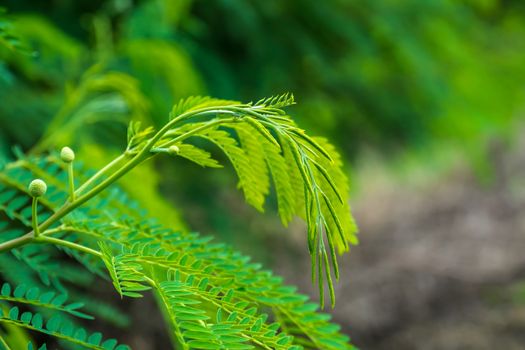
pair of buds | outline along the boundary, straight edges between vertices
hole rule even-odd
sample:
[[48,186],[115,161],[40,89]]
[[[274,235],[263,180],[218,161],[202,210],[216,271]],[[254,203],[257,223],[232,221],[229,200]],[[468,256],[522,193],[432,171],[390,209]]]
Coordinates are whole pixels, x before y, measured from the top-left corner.
[[[37,208],[38,198],[44,196],[47,190],[47,184],[41,179],[34,179],[29,185],[28,190],[29,194],[33,197],[32,210],[32,220],[35,237],[39,235],[37,215]],[[73,200],[74,195],[73,178],[73,172],[72,163],[75,158],[75,153],[71,148],[67,147],[63,147],[60,153],[60,157],[62,161],[68,165],[68,171],[70,186],[70,194]]]
[[[47,189],[47,185],[43,180],[39,179],[34,179],[30,184],[28,188],[29,193],[32,197],[37,198],[42,196],[46,193]],[[60,153],[60,157],[63,162],[68,164],[73,162],[75,158],[75,153],[71,148],[67,147],[63,147]]]

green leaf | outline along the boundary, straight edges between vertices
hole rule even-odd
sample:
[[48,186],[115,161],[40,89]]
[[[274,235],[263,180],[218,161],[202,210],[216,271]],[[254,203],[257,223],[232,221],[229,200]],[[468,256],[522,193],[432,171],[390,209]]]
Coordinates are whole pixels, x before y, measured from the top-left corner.
[[9,310],[8,317],[13,320],[18,320],[19,312],[19,308],[15,306],[16,307],[13,307]]
[[221,346],[218,344],[208,342],[197,340],[190,340],[187,344],[193,349],[221,349]]
[[185,144],[177,144],[178,150],[177,155],[187,159],[200,165],[204,167],[221,168],[223,167],[216,160],[212,158],[210,153],[199,148],[193,145],[184,143]]
[[53,298],[54,298],[55,294],[55,293],[50,291],[50,292],[45,293],[40,295],[40,302],[45,303],[45,304],[50,303]]
[[10,287],[9,283],[4,283],[2,286],[1,291],[2,292],[0,292],[2,296],[10,296],[11,292],[11,285]]
[[54,315],[47,321],[46,326],[47,330],[51,331],[49,332],[54,332],[58,331],[59,328],[61,323],[61,319],[58,315]]
[[20,319],[23,323],[28,324],[31,322],[32,316],[33,316],[31,312],[25,312],[21,315]]
[[87,332],[82,328],[77,328],[73,336],[76,339],[82,342],[85,342],[87,337]]
[[238,176],[239,180],[238,186],[242,189],[248,203],[260,211],[263,211],[263,206],[268,187],[260,180],[258,180],[259,173],[265,172],[265,168],[255,168],[250,159],[242,148],[238,146],[237,142],[227,131],[216,129],[214,130],[209,130],[199,135],[209,140],[215,144],[226,154],[233,166]]
[[33,316],[31,323],[36,329],[42,329],[43,325],[43,320],[41,315],[37,313]]
[[25,284],[19,284],[15,289],[13,294],[15,298],[22,298],[25,294],[27,290],[27,285]]
[[118,343],[116,339],[108,339],[102,343],[102,347],[107,350],[113,350],[117,344]]
[[98,332],[95,332],[88,337],[87,341],[89,344],[98,345],[99,345],[102,339],[102,334]]
[[37,287],[31,287],[27,292],[25,297],[29,300],[38,300],[38,298],[40,294],[39,288]]
[[52,304],[56,306],[62,306],[67,299],[67,295],[66,294],[62,294],[57,296],[51,301],[51,305]]

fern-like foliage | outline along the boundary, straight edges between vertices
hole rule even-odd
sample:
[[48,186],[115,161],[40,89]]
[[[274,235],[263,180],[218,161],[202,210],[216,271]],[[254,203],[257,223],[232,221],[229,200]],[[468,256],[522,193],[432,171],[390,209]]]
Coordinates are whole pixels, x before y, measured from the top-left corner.
[[[58,275],[52,264],[58,256],[66,255],[95,274],[110,280],[121,297],[137,298],[153,292],[169,321],[176,348],[186,349],[351,349],[348,337],[339,333],[339,327],[329,322],[331,316],[317,312],[318,306],[291,287],[283,285],[281,279],[227,246],[190,232],[178,232],[158,224],[120,190],[109,185],[136,165],[158,154],[182,157],[206,167],[220,167],[209,144],[224,153],[237,173],[240,187],[248,203],[263,211],[272,183],[276,193],[278,211],[285,225],[296,215],[306,219],[308,226],[308,246],[312,256],[314,277],[318,281],[323,302],[323,280],[327,279],[333,305],[332,273],[338,278],[336,253],[348,250],[349,244],[356,242],[355,229],[346,198],[348,188],[338,155],[326,140],[308,136],[280,109],[295,102],[292,95],[283,95],[248,104],[207,98],[191,98],[176,105],[166,125],[158,130],[132,122],[128,130],[128,142],[125,153],[95,175],[75,162],[76,189],[73,193],[68,183],[67,168],[54,153],[44,158],[27,157],[19,153],[19,160],[5,164],[0,171],[0,214],[7,219],[0,222],[1,247],[11,244],[10,254],[0,254],[0,271],[3,277],[18,286],[13,292],[10,284],[3,285],[1,300],[10,306],[2,315],[0,322],[47,334],[68,343],[96,349],[123,349],[113,339],[103,342],[98,332],[89,336],[68,318],[87,317],[78,303],[66,304],[62,292],[40,294],[39,290],[64,291],[90,282],[67,273],[68,265]],[[34,215],[26,186],[36,176],[48,184],[47,194],[39,200],[40,236],[35,237]],[[104,318],[108,313],[86,302],[89,311]],[[12,274],[5,263],[21,265],[20,273]],[[19,303],[32,310],[21,313]],[[50,243],[32,246],[31,242]]]
[[[93,319],[93,317],[79,310],[83,305],[83,303],[66,303],[68,297],[64,294],[57,294],[52,291],[41,293],[38,287],[34,287],[28,288],[26,284],[18,285],[14,290],[9,283],[4,283],[0,292],[0,301],[4,305],[17,305],[0,310],[0,324],[7,325],[14,325],[29,330],[46,334],[67,342],[89,349],[106,350],[123,350],[129,348],[123,345],[119,345],[115,339],[108,339],[103,341],[101,333],[96,333],[88,334],[85,329],[77,326],[65,316],[73,316],[86,319]],[[28,306],[44,311],[40,312],[22,311],[21,306]],[[53,315],[50,317],[44,316],[43,312]],[[32,343],[29,343],[28,347],[33,347]]]
[[[156,140],[153,149],[158,152],[176,154],[204,166],[218,167],[218,163],[212,159],[209,152],[200,148],[197,143],[191,144],[193,139],[200,138],[207,140],[222,150],[232,164],[239,178],[238,186],[243,192],[247,202],[262,212],[272,179],[277,196],[279,213],[285,226],[295,215],[305,218],[308,224],[308,246],[312,259],[312,279],[317,280],[323,301],[323,278],[327,279],[332,305],[335,299],[332,280],[332,273],[339,279],[336,250],[340,253],[347,251],[350,244],[357,244],[356,230],[346,198],[348,191],[347,180],[341,168],[342,164],[336,150],[324,139],[310,137],[287,116],[281,108],[294,104],[293,94],[286,94],[260,100],[256,103],[243,104],[237,102],[198,97],[193,97],[178,103],[173,109],[166,132]],[[152,128],[140,131],[133,126],[129,138],[134,142],[127,147],[131,152],[141,150],[151,139],[147,137],[153,133]],[[196,111],[211,115],[209,119],[194,122],[192,118]],[[142,142],[135,141],[142,138]]]

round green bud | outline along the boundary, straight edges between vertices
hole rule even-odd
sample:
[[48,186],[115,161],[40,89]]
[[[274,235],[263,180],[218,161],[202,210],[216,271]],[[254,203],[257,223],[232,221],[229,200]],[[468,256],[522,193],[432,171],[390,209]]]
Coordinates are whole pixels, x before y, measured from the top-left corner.
[[174,145],[173,145],[168,148],[168,153],[172,155],[174,155],[178,154],[180,150],[178,146]]
[[45,182],[43,180],[39,179],[34,179],[30,184],[28,188],[29,192],[29,194],[33,197],[39,197],[43,196],[46,192],[47,190],[47,186]]
[[71,163],[75,158],[75,154],[73,150],[71,148],[67,147],[63,147],[61,150],[60,155],[61,160],[66,163]]

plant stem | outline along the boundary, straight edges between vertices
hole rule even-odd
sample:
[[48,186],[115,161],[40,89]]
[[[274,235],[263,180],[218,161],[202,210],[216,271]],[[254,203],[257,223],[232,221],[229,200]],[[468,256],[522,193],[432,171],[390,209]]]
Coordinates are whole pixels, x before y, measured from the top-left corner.
[[39,235],[39,231],[38,222],[37,209],[38,199],[37,197],[33,197],[32,200],[32,223],[34,235],[36,237],[40,236]]
[[22,236],[21,236],[0,244],[0,252],[7,251],[18,247],[28,243],[34,239],[33,231],[32,231]]
[[52,237],[41,235],[40,237],[34,238],[35,242],[44,243],[49,243],[66,247],[92,255],[97,257],[101,257],[102,255],[100,252],[82,245],[68,241]]
[[[86,193],[77,197],[74,201],[67,202],[57,211],[43,223],[39,226],[42,231],[48,228],[67,214],[92,198],[128,172],[137,165],[146,159],[146,157],[142,157],[138,154],[122,167],[112,174],[107,178]],[[93,175],[97,177],[97,174]]]
[[69,162],[67,166],[68,167],[67,172],[68,170],[68,178],[69,188],[70,200],[73,201],[75,200],[75,192],[74,179],[74,175],[73,162]]
[[32,231],[24,235],[9,241],[0,244],[0,252],[4,251],[8,251],[31,242],[47,243],[51,243],[57,245],[65,246],[72,249],[93,255],[101,258],[101,253],[97,251],[79,244],[68,241],[65,240],[47,236],[46,235],[49,231],[44,232],[36,238]]
[[101,169],[90,178],[76,190],[76,194],[80,194],[81,192],[87,188],[99,178],[110,169],[119,162],[126,156],[125,152],[114,159],[109,163]]
[[235,121],[235,118],[230,118],[226,119],[218,119],[212,120],[207,123],[188,132],[184,134],[180,135],[169,141],[161,145],[160,147],[168,147],[193,135],[197,133],[212,127],[216,125],[219,125],[225,123],[229,123]]
[[229,106],[222,106],[219,110],[216,106],[214,107],[207,107],[191,111],[186,112],[171,120],[154,135],[147,144],[144,148],[143,151],[147,149],[149,151],[155,144],[155,143],[161,139],[163,135],[167,133],[176,123],[188,118],[198,115],[200,116],[208,114],[221,113],[229,113],[228,108],[237,107],[241,105],[233,105]]

